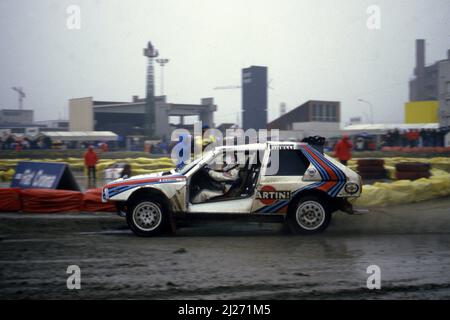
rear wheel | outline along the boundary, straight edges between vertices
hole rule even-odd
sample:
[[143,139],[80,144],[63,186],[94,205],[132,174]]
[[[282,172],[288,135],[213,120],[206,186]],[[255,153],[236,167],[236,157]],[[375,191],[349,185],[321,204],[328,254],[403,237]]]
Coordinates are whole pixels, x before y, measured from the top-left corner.
[[287,223],[291,231],[295,234],[313,234],[323,232],[328,226],[331,219],[331,212],[325,201],[318,197],[312,196],[307,196],[299,199],[292,207],[287,218]]
[[139,236],[146,237],[157,235],[161,233],[167,223],[167,214],[164,209],[161,203],[155,200],[142,199],[137,201],[132,205],[131,205],[127,213],[127,222],[130,228],[135,234]]

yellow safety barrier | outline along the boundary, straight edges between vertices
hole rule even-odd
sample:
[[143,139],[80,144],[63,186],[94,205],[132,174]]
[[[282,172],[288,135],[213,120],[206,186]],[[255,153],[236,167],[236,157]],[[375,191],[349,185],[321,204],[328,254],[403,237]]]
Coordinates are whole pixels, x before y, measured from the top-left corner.
[[[365,207],[386,206],[407,203],[416,202],[450,195],[450,158],[439,157],[435,158],[414,158],[396,157],[394,158],[384,158],[385,162],[385,168],[390,179],[395,180],[395,164],[402,162],[426,162],[431,163],[432,168],[431,170],[432,176],[428,179],[423,178],[416,181],[402,180],[386,183],[378,182],[372,185],[364,185],[362,196],[354,202],[354,206]],[[100,178],[104,169],[117,162],[125,162],[131,165],[133,175],[136,175],[170,170],[174,168],[174,164],[170,158],[141,158],[134,159],[130,158],[120,159],[100,159],[97,168],[97,173]],[[14,175],[16,163],[20,161],[34,161],[29,159],[2,159],[0,162],[0,181],[10,181]],[[85,170],[84,161],[80,158],[67,158],[65,159],[44,159],[38,161],[51,162],[67,162],[73,170]],[[356,170],[357,159],[353,159],[348,163],[351,169]]]
[[450,195],[450,174],[442,170],[436,169],[431,169],[432,175],[429,179],[424,178],[413,181],[407,180],[400,180],[390,183],[382,183],[378,182],[371,185],[365,185],[361,196],[353,202],[354,205],[360,207],[380,207],[399,204],[419,202],[422,201]]

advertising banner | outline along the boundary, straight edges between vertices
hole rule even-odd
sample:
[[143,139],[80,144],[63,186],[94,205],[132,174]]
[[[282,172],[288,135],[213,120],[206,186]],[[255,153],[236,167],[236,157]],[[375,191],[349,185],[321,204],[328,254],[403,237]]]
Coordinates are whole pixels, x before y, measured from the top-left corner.
[[11,188],[32,189],[55,189],[66,190],[81,191],[67,164],[65,163],[26,162],[24,161],[17,164],[16,171],[11,183]]

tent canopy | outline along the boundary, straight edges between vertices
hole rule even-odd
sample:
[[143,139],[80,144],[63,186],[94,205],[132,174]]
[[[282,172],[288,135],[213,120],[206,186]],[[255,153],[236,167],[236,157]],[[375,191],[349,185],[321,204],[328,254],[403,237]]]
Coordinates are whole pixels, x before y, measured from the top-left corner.
[[41,134],[55,140],[66,141],[118,141],[118,135],[110,131],[78,131],[56,132],[50,131],[46,132],[44,130]]
[[352,134],[368,133],[375,134],[382,134],[395,129],[401,130],[422,129],[439,129],[439,123],[413,124],[407,124],[401,123],[403,124],[358,124],[346,126],[343,130],[345,133]]

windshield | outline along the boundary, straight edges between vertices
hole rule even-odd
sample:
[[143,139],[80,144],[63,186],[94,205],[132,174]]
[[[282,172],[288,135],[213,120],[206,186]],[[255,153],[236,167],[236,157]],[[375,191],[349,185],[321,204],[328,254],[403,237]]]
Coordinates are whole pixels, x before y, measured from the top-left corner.
[[181,165],[174,170],[177,173],[184,175],[188,172],[199,163],[202,158],[203,157],[200,157],[191,162]]

